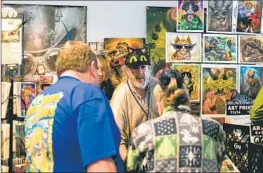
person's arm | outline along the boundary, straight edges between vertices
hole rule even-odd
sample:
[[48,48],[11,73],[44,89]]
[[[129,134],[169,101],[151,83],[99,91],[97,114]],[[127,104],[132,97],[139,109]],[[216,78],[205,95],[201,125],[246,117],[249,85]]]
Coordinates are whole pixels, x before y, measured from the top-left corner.
[[117,88],[114,92],[114,93],[111,100],[111,106],[113,113],[115,121],[120,131],[121,135],[121,140],[119,149],[120,155],[124,162],[127,156],[127,149],[129,134],[129,125],[128,116],[125,110],[125,106],[124,108],[125,102],[126,100],[123,91],[121,94],[120,92]]
[[82,164],[86,171],[99,172],[109,172],[116,171],[116,168],[111,158],[112,157],[117,155],[118,153],[116,146],[117,139],[116,138],[116,134],[114,134],[114,128],[111,122],[110,116],[113,116],[111,111],[108,110],[109,104],[107,100],[99,89],[99,88],[95,89],[91,87],[85,90],[85,89],[81,90],[79,89],[75,91],[79,93],[78,97],[74,96],[73,101],[80,100],[84,100],[75,110],[78,115],[77,124],[77,128],[78,138],[82,160]]
[[113,162],[112,158],[105,158],[107,159],[103,159],[95,162],[89,165],[86,169],[87,172],[117,172],[117,171],[114,161]]

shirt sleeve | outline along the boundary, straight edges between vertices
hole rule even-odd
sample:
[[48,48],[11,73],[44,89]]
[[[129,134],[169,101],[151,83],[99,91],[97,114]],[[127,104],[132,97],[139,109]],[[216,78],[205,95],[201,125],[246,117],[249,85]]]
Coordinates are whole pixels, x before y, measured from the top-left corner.
[[112,97],[111,102],[111,107],[113,112],[114,118],[119,129],[121,134],[121,140],[120,144],[123,145],[125,145],[126,148],[128,144],[129,132],[129,122],[128,124],[129,119],[124,106],[126,102],[125,94],[123,92],[121,93],[120,94],[119,90],[115,90],[115,91]]
[[[117,152],[115,140],[116,136],[114,137],[112,124],[110,121],[110,116],[113,116],[111,112],[108,108],[109,104],[102,92],[93,92],[89,98],[84,102],[77,108],[78,114],[77,127],[78,133],[78,137],[83,165],[86,168],[90,164],[96,161],[114,156],[118,153]],[[92,95],[95,95],[94,98]]]

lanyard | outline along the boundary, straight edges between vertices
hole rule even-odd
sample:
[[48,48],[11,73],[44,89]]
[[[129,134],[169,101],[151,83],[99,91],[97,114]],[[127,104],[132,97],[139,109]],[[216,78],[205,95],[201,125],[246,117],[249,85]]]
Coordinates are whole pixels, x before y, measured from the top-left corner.
[[146,115],[147,116],[147,120],[149,120],[150,116],[149,117],[150,113],[149,107],[150,105],[150,95],[149,97],[150,90],[149,92],[150,88],[148,83],[146,96],[147,98],[147,102],[148,112],[146,112],[142,105],[140,103],[137,98],[132,91],[128,81],[127,82],[128,87],[134,98],[137,103],[141,109]]

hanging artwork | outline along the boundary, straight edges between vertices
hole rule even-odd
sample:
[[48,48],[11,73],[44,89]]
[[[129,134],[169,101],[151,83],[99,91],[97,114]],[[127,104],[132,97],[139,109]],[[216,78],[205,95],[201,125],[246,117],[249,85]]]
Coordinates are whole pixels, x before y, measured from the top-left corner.
[[104,48],[106,52],[106,61],[111,70],[109,74],[109,78],[114,88],[122,81],[124,80],[123,76],[121,74],[121,68],[125,63],[125,57],[129,52],[127,48],[130,47],[134,49],[137,48],[144,48],[145,46],[145,39],[143,38],[105,38],[104,41]]
[[203,62],[218,63],[236,63],[237,61],[237,36],[235,35],[231,35],[213,34],[204,34],[203,37],[203,42],[204,40],[203,47]]
[[260,35],[256,36],[250,36],[240,35],[239,38],[239,63],[252,63],[263,62],[263,36]]
[[201,58],[201,34],[195,33],[166,33],[166,62],[200,62]]
[[201,91],[202,107],[201,105],[203,115],[218,116],[225,116],[226,110],[226,101],[230,99],[232,94],[233,90],[237,89],[237,75],[236,71],[237,67],[236,65],[202,65],[201,74],[202,87]]
[[239,65],[240,83],[240,93],[244,94],[250,98],[253,99],[255,99],[257,95],[263,84],[263,66],[261,65],[241,65],[240,67]]
[[177,13],[177,30],[178,32],[182,31],[191,32],[202,32],[204,29],[204,11],[203,0],[178,0],[177,3],[178,10]]
[[22,48],[22,28],[21,26],[23,22],[22,19],[22,17],[18,18],[17,16],[13,18],[3,18],[2,16],[2,33],[1,31],[2,37],[1,43],[2,49],[2,59],[1,63],[4,64],[21,64],[22,56],[23,53]]
[[24,31],[23,39],[24,55],[22,62],[24,79],[25,81],[36,82],[40,80],[40,75],[53,75],[56,73],[55,66],[56,59],[59,47],[69,40],[77,40],[86,42],[86,31],[87,11],[87,7],[73,6],[61,6],[39,5],[23,5],[13,4],[11,5],[4,5],[3,12],[9,14],[13,14],[17,13],[24,16],[24,23],[23,27]]
[[147,21],[146,19],[147,31],[147,43],[150,44],[150,52],[149,54],[151,59],[153,63],[153,75],[155,75],[159,70],[164,68],[165,66],[165,48],[166,32],[176,32],[177,7],[147,7],[146,10],[147,15],[146,13]]
[[233,1],[225,1],[212,0],[208,1],[208,7],[207,26],[207,32],[233,32],[233,18],[232,18],[234,15],[233,5]]
[[239,1],[238,4],[237,20],[236,31],[240,33],[245,33],[260,34],[261,30],[262,6],[262,2],[260,1]]
[[200,65],[194,64],[177,64],[173,63],[171,67],[172,70],[178,70],[181,74],[183,79],[182,86],[187,92],[190,97],[190,100],[193,101],[197,102],[200,101]]

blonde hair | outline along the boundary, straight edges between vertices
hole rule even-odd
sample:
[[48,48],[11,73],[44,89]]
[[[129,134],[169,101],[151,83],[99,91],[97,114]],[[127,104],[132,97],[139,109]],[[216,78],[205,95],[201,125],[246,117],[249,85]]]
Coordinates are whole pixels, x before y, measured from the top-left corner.
[[103,67],[103,70],[105,70],[105,75],[106,73],[105,79],[106,81],[109,77],[110,68],[109,65],[106,60],[102,55],[97,55],[97,59],[99,60]]
[[67,41],[63,47],[61,47],[58,53],[56,64],[57,75],[59,76],[64,72],[67,70],[71,70],[83,73],[87,71],[89,66],[90,66],[92,61],[95,61],[95,65],[97,66],[97,62],[95,53],[90,49],[86,43],[79,41]]

